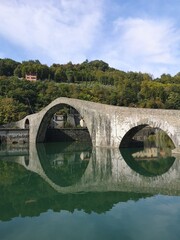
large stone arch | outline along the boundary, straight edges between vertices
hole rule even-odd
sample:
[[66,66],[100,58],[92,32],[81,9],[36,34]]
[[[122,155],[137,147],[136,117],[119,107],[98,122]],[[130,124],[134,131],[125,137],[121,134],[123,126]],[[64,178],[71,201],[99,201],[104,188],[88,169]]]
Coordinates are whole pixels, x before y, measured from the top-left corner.
[[[139,119],[134,119],[132,123],[132,121],[129,121],[129,124],[126,125],[126,130],[122,135],[119,144],[119,146],[126,144],[126,142],[125,137],[128,140],[133,137],[136,133],[142,129],[147,126],[149,126],[153,128],[157,128],[160,129],[166,133],[172,141],[174,145],[174,147],[178,147],[178,139],[177,139],[175,134],[175,130],[169,123],[162,120],[154,120],[146,118],[141,119],[141,118]],[[124,140],[124,144],[123,142]]]
[[[80,112],[81,112],[81,110],[75,106],[72,106],[72,104],[58,103],[59,104],[55,105],[47,110],[47,112],[43,115],[38,131],[36,139],[36,142],[44,142],[46,130],[48,126],[50,120],[54,114],[64,106],[69,106],[74,108],[72,109],[74,109],[79,113],[84,120],[84,117],[85,116],[82,116]],[[87,128],[89,132],[88,126],[88,123],[87,123]],[[85,120],[83,121],[85,121],[86,124],[86,121]]]
[[31,126],[30,131],[32,133],[31,136],[34,136],[34,141],[37,142],[43,142],[45,138],[45,135],[48,124],[50,119],[53,115],[55,113],[64,105],[70,106],[71,107],[75,109],[80,115],[83,119],[85,123],[91,138],[91,127],[88,114],[87,107],[82,105],[80,101],[75,99],[62,98],[58,98],[52,102],[42,110],[38,113],[33,116],[33,120],[31,117],[30,126]]

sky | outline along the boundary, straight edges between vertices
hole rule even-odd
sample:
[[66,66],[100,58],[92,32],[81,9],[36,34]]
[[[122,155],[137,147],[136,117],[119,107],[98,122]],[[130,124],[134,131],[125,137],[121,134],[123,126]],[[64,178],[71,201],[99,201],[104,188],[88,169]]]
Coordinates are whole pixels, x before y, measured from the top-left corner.
[[127,72],[130,71],[149,73],[154,77],[158,77],[165,73],[173,76],[180,71],[180,0],[77,0],[0,0],[0,58],[9,58],[21,62],[25,60],[38,60],[43,64],[51,65],[54,63],[66,64],[70,61],[73,63],[81,63],[85,61],[100,60],[107,62],[110,66]]

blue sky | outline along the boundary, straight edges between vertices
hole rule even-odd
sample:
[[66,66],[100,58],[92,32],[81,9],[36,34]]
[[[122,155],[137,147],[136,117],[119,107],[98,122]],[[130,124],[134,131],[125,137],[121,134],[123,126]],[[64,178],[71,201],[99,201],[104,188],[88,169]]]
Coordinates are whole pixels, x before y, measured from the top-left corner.
[[168,73],[174,75],[180,71],[180,0],[72,0],[0,0],[0,58],[11,58],[20,62],[24,60],[37,59],[43,63],[49,65],[56,63],[66,63],[70,61],[74,63],[80,63],[88,59],[89,61],[97,59],[105,61],[112,67],[127,71],[145,72],[157,77],[164,73]]

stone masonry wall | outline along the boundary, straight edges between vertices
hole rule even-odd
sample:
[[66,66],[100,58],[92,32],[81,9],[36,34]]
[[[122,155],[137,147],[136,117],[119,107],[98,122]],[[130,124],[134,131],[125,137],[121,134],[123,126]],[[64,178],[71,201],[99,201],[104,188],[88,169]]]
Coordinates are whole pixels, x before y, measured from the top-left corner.
[[21,144],[28,143],[29,141],[29,133],[28,129],[0,129],[0,143],[5,144],[18,144],[16,143]]

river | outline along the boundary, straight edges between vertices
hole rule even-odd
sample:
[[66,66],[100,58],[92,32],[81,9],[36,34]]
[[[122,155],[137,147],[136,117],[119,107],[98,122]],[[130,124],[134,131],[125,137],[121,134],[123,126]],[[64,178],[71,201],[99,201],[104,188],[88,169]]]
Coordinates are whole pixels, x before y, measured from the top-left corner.
[[0,240],[12,240],[66,239],[84,239],[88,240],[105,239],[128,239],[149,240],[154,239],[175,240],[180,238],[180,230],[179,226],[180,218],[180,156],[171,156],[171,150],[166,146],[147,146],[143,149],[116,149],[94,148],[87,143],[44,143],[35,145],[31,144],[27,147],[18,146],[10,148],[1,148],[0,155]]

